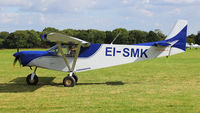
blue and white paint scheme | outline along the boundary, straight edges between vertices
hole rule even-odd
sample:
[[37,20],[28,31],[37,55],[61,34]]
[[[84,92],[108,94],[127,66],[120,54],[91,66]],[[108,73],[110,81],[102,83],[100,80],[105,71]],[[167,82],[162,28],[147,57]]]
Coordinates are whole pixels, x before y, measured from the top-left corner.
[[[91,44],[88,42],[69,36],[57,33],[52,33],[45,35],[42,37],[44,40],[48,40],[52,42],[56,42],[58,44],[46,51],[23,51],[15,53],[14,56],[16,57],[18,56],[22,65],[25,66],[34,67],[32,66],[43,68],[61,71],[70,72],[69,76],[72,76],[76,72],[86,71],[91,70],[108,67],[118,65],[129,63],[161,57],[174,55],[180,53],[185,52],[186,47],[187,25],[187,20],[178,20],[174,27],[172,31],[165,40],[161,41],[130,45],[110,44]],[[76,53],[72,56],[67,55],[68,53],[64,53],[63,48],[67,48],[70,46],[74,46]],[[63,85],[68,86],[70,85],[66,85],[63,80]],[[33,80],[33,75],[32,78]]]

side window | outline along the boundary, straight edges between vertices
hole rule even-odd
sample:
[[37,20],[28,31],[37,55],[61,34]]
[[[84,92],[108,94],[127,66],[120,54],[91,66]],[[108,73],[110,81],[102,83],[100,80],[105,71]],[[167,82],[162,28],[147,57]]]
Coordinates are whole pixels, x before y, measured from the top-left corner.
[[[75,45],[61,45],[62,50],[65,56],[68,57],[75,57],[76,51],[77,46]],[[61,53],[58,48],[56,44],[55,46],[52,47],[48,50],[47,51],[55,55],[62,56]]]
[[[61,48],[62,46],[62,50],[65,55],[65,56],[70,57],[74,57],[76,53],[76,46],[74,45],[62,45]],[[59,51],[57,55],[62,56],[60,52]]]
[[67,56],[72,57],[74,57],[76,53],[76,45],[68,45],[68,51]]

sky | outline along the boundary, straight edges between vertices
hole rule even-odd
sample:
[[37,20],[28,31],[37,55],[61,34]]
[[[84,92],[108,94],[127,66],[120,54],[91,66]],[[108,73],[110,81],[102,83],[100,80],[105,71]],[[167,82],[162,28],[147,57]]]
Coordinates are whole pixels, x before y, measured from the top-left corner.
[[13,32],[17,30],[29,30],[33,29],[38,31],[42,31],[46,27],[54,27],[60,30],[71,28],[74,29],[96,29],[105,31],[109,29],[111,31],[117,28],[125,28],[128,30],[141,30],[148,31],[152,30],[159,29],[165,34],[167,35],[173,27],[175,23],[178,19],[183,19],[188,20],[188,35],[193,33],[196,34],[200,29],[200,0],[0,0],[0,31],[4,31]]

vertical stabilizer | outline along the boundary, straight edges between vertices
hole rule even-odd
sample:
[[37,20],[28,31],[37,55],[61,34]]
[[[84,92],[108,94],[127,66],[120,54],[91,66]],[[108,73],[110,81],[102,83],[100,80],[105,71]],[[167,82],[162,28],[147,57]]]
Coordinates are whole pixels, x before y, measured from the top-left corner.
[[175,47],[181,49],[185,51],[186,45],[187,29],[188,22],[185,20],[178,20],[175,25],[173,29],[170,34],[169,34],[165,40],[169,42],[171,42],[178,41],[171,47]]
[[170,39],[174,37],[179,33],[186,27],[187,27],[188,22],[185,20],[178,20],[173,28],[173,29],[170,34],[169,34],[165,40],[166,40]]

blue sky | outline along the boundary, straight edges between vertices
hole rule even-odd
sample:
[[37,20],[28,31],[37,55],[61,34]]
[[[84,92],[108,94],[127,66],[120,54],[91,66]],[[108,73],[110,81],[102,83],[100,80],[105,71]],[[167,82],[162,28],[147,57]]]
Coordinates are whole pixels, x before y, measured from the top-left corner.
[[151,30],[160,29],[164,34],[168,34],[172,28],[177,19],[184,19],[188,20],[189,24],[188,29],[188,34],[194,33],[195,35],[200,29],[200,0],[0,0],[0,31],[7,31],[12,32],[18,30],[28,30],[33,29],[39,31],[43,30],[46,27],[54,27],[61,30],[69,28],[76,29],[89,29],[108,30],[112,30],[120,27],[125,28],[129,30],[135,29],[147,31]]

